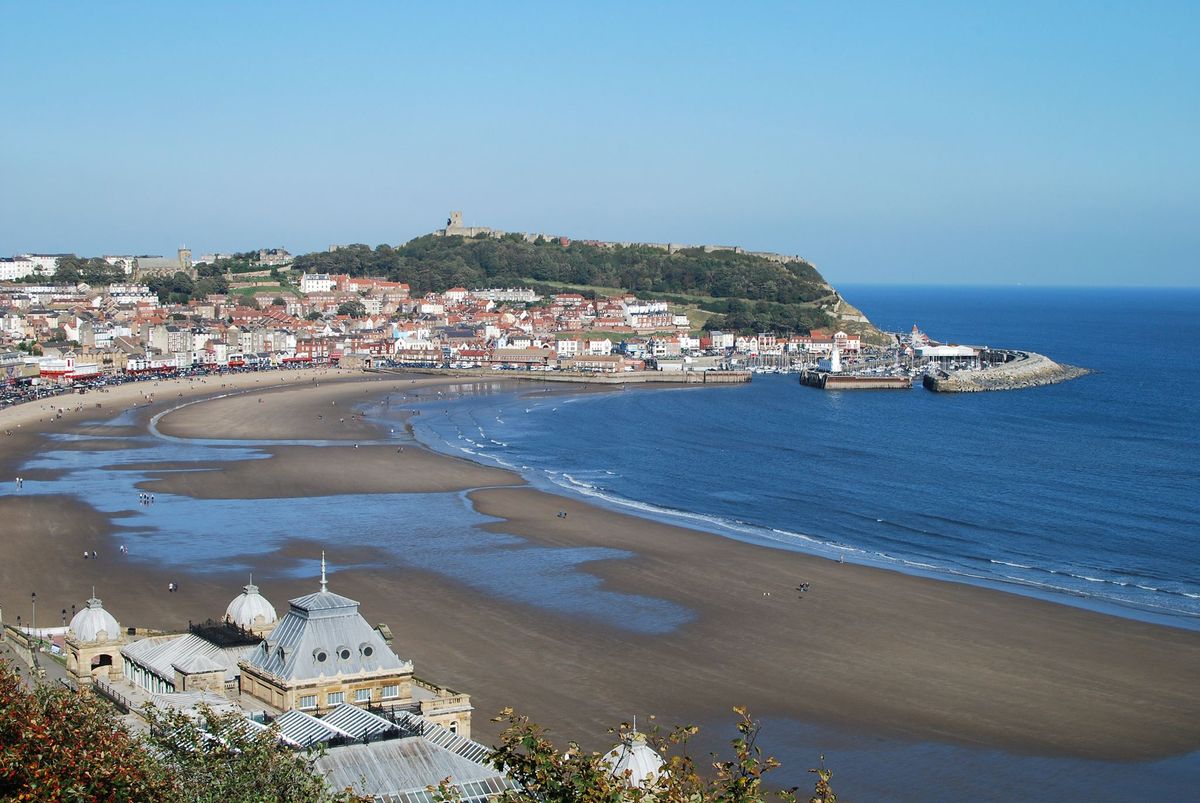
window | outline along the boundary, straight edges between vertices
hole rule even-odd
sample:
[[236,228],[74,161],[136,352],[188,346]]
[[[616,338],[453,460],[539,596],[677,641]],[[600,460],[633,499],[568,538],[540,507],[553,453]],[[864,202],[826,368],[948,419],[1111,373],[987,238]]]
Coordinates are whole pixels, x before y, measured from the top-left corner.
[[306,695],[298,697],[298,709],[305,709],[316,708],[316,695]]
[[327,694],[327,704],[331,706],[341,704],[344,702],[344,692],[332,692]]
[[340,648],[338,653],[339,657],[343,660],[348,660],[351,654],[348,648],[343,647]]
[[451,733],[458,734],[458,724],[457,720],[453,721],[449,724],[449,729]]
[[394,698],[399,696],[399,689],[398,685],[390,685],[382,687],[382,698]]
[[356,702],[369,702],[371,698],[371,689],[358,689],[355,693],[355,698]]

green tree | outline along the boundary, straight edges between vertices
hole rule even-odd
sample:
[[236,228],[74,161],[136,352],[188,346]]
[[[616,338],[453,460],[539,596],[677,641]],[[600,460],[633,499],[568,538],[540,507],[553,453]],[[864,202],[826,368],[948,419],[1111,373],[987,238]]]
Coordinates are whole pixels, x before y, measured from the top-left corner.
[[111,708],[96,698],[82,696],[61,686],[37,685],[31,690],[23,685],[16,671],[6,662],[0,661],[0,799],[17,801],[168,800],[173,787],[167,775],[138,742],[113,716]]
[[314,310],[306,314],[305,317],[306,320],[313,321],[319,320],[323,317],[321,312]]
[[356,318],[362,317],[366,315],[366,309],[364,304],[360,301],[350,301],[340,304],[337,310],[337,315],[344,315]]
[[[490,758],[494,766],[502,766],[518,788],[505,793],[501,799],[509,803],[617,803],[621,801],[642,801],[658,803],[747,803],[773,798],[784,801],[796,801],[795,789],[769,791],[764,785],[763,776],[780,765],[773,757],[765,756],[756,744],[760,726],[742,708],[734,708],[738,716],[736,737],[731,740],[732,756],[726,759],[710,758],[711,776],[702,774],[687,750],[688,741],[700,730],[694,726],[678,727],[665,734],[656,727],[644,737],[666,759],[656,785],[645,789],[631,785],[630,778],[616,775],[603,754],[585,751],[572,741],[562,753],[555,747],[544,729],[507,708],[495,721],[506,723],[499,743]],[[823,767],[811,803],[834,803],[836,798],[829,786],[830,772]],[[448,802],[456,799],[448,780],[437,788],[434,799]],[[627,723],[615,732],[624,741],[633,736]]]
[[330,790],[314,763],[319,754],[292,750],[281,743],[276,732],[254,728],[237,713],[220,715],[202,708],[198,720],[174,710],[145,709],[151,732],[143,737],[132,736],[104,701],[51,683],[25,687],[16,671],[6,662],[0,660],[0,799],[15,801],[154,801],[164,803],[345,803],[368,800],[345,790]]
[[272,300],[272,306],[287,306],[285,301],[282,297],[278,296]]
[[281,744],[277,732],[255,728],[238,713],[220,714],[201,706],[198,719],[173,709],[158,709],[149,705],[144,711],[151,727],[145,742],[163,766],[171,784],[170,800],[191,803],[334,803],[369,800],[348,790],[334,791],[330,789],[315,764],[320,752],[294,750]]

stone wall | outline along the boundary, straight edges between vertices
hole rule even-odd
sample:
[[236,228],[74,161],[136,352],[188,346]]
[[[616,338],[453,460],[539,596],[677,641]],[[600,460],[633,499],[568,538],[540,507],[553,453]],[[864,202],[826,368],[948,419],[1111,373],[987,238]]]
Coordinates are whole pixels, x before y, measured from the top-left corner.
[[1042,386],[1066,381],[1091,373],[1088,369],[1056,363],[1044,355],[1031,352],[1013,351],[1013,358],[1004,364],[976,371],[939,371],[935,374],[927,374],[923,381],[925,388],[937,392],[972,392],[1019,389]]

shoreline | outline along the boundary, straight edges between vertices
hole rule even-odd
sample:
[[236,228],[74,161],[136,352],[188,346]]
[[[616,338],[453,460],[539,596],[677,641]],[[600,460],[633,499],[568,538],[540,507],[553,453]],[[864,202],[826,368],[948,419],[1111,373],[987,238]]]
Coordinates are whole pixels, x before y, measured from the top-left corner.
[[[923,568],[904,558],[896,558],[891,562],[873,557],[864,551],[806,534],[797,534],[807,541],[793,542],[771,537],[772,529],[766,525],[730,521],[718,515],[664,507],[651,502],[604,492],[589,493],[581,489],[548,480],[533,469],[520,470],[488,454],[472,453],[465,455],[450,442],[426,442],[416,437],[421,446],[447,458],[513,472],[529,487],[624,515],[629,515],[648,521],[704,532],[760,548],[800,554],[836,562],[840,557],[855,565],[1025,597],[1094,613],[1192,632],[1200,632],[1200,615],[1174,610],[1162,611],[1151,606],[1088,595],[1067,590],[1049,590],[1013,578],[1001,579],[944,569]],[[554,388],[555,395],[573,395],[606,391],[580,386],[574,389]],[[654,391],[685,390],[684,385],[672,387],[656,387]],[[508,392],[524,396],[528,391],[513,386]]]
[[[461,488],[477,512],[495,519],[478,530],[513,535],[555,550],[604,546],[634,555],[585,563],[578,569],[615,593],[635,591],[687,607],[696,617],[668,634],[649,636],[499,598],[444,575],[398,565],[344,570],[334,575],[344,593],[362,601],[365,613],[396,628],[399,649],[416,653],[422,674],[437,675],[477,697],[477,714],[489,715],[501,705],[514,705],[560,732],[588,742],[632,709],[679,722],[708,718],[744,702],[755,712],[846,725],[857,729],[1048,755],[1134,760],[1186,753],[1200,746],[1199,710],[1191,692],[1200,666],[1200,638],[1194,633],[1123,619],[1009,593],[779,550],[764,562],[762,547],[618,512],[530,487],[475,487],[465,465],[481,472],[501,470],[419,447],[396,452],[345,446],[344,442],[381,434],[362,417],[322,428],[320,439],[344,443],[321,457],[327,472],[341,472],[350,488],[361,463],[396,458],[422,480],[430,468],[445,460],[442,489]],[[232,441],[310,436],[318,410],[374,399],[370,378],[284,384],[273,399],[228,394],[162,417],[159,427],[173,438],[201,432]],[[130,562],[115,600],[144,616],[203,615],[215,601],[237,593],[210,574],[196,574],[178,598],[138,590],[138,577],[160,582],[162,571]],[[39,531],[29,513],[11,517],[15,541],[96,539],[102,518],[110,535],[120,521],[78,505],[89,527],[73,532],[63,522]],[[240,470],[235,460],[221,472],[174,473],[198,490],[215,474],[235,475],[208,498],[277,498],[281,489]],[[278,574],[301,557],[305,537],[280,550],[255,577],[265,577],[276,604],[306,585]],[[51,610],[84,579],[108,564],[84,565],[65,550],[56,592],[44,595]],[[269,459],[291,464],[297,483],[317,447],[278,445]],[[20,551],[3,571],[6,587],[16,582],[13,565],[40,561],[38,551]],[[801,575],[816,591],[800,601],[788,592]],[[379,493],[414,493],[411,476]],[[339,545],[344,556],[373,553]],[[405,388],[442,387],[444,378]],[[44,568],[24,565],[24,572],[42,574]]]

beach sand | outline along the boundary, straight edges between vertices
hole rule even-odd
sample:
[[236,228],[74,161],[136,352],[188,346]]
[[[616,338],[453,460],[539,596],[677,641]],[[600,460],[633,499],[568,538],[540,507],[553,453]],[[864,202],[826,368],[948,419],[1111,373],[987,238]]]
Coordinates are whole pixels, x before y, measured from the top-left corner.
[[[668,634],[646,635],[484,594],[465,583],[409,568],[333,571],[330,588],[359,600],[367,620],[391,625],[399,654],[416,662],[417,674],[473,694],[476,733],[485,742],[496,735],[488,716],[509,705],[591,748],[608,744],[607,726],[652,712],[664,723],[728,721],[730,706],[747,705],[755,715],[845,726],[881,735],[950,741],[1038,754],[1131,760],[1185,753],[1200,748],[1200,633],[1141,623],[1015,595],[775,550],[612,512],[526,487],[490,487],[468,495],[478,511],[501,520],[481,526],[554,547],[616,547],[633,555],[584,565],[610,589],[669,600],[691,610],[693,620]],[[43,611],[83,604],[93,582],[121,624],[172,628],[222,613],[245,579],[222,573],[180,577],[117,558],[113,522],[72,497],[0,497],[5,561],[0,566],[7,620],[35,588]],[[174,474],[150,481],[154,489],[209,498],[315,495],[350,490],[385,492],[461,489],[518,484],[516,475],[427,452],[407,441],[401,454],[392,446],[271,447],[269,460],[223,464],[224,471]],[[381,436],[369,423],[347,416],[347,431],[314,423],[321,410],[377,402],[402,382],[329,377],[280,383],[263,373],[256,384],[235,377],[249,393],[193,404],[160,419],[162,433],[183,437],[367,440]],[[315,590],[315,580],[279,579],[301,559],[311,559],[322,545],[297,539],[254,570],[256,581],[281,612],[285,599]],[[3,444],[5,469],[40,446],[27,412],[23,428]],[[160,398],[231,392],[210,383],[204,388],[163,387]],[[340,549],[335,564],[370,564],[372,552]],[[138,411],[142,422],[169,406],[161,400]],[[101,552],[96,562],[77,557],[84,548]],[[179,595],[163,591],[172,578],[182,584]],[[48,425],[59,431],[72,425],[66,418]]]

